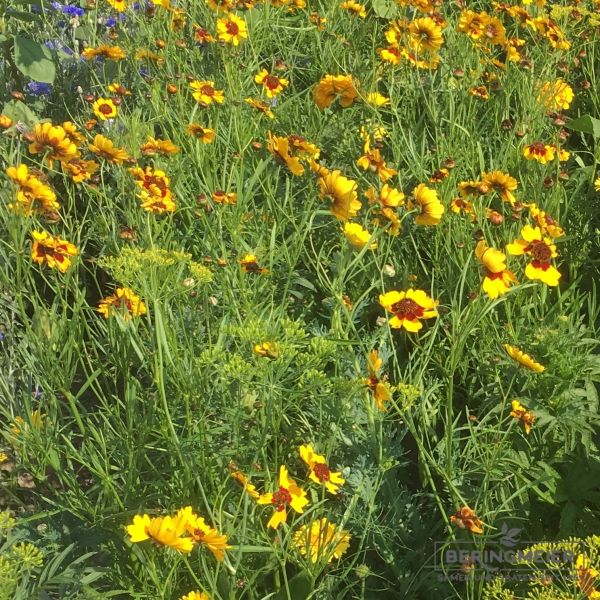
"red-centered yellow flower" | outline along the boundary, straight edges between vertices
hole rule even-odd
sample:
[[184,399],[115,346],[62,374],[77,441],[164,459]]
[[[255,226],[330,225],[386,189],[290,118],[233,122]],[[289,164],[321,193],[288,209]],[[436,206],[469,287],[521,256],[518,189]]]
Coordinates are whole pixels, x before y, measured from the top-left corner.
[[237,193],[233,192],[226,192],[223,190],[215,190],[212,195],[213,200],[218,204],[231,205],[235,205],[237,202]]
[[78,251],[75,245],[61,238],[52,235],[45,231],[33,230],[32,235],[33,241],[31,254],[33,261],[41,265],[46,264],[49,268],[58,270],[62,273],[66,272],[71,264],[71,258],[77,255]]
[[129,321],[133,318],[138,317],[147,313],[147,307],[140,297],[130,288],[125,287],[116,289],[114,294],[101,300],[98,307],[98,312],[103,315],[105,319],[118,315],[122,317],[125,322]]
[[132,92],[125,87],[119,82],[114,82],[108,85],[108,91],[119,96],[131,96]]
[[266,274],[269,272],[267,268],[260,267],[257,260],[256,256],[252,254],[247,254],[240,260],[240,264],[244,273],[259,274]]
[[86,60],[91,60],[98,57],[101,57],[107,60],[119,61],[125,59],[126,55],[122,48],[118,46],[109,46],[103,44],[97,47],[86,48],[80,55]]
[[246,23],[243,18],[241,18],[233,14],[228,14],[228,15],[217,20],[217,37],[219,41],[233,44],[234,46],[238,46],[242,40],[248,38],[248,32]]
[[364,154],[356,160],[358,166],[365,170],[369,170],[376,173],[381,181],[385,182],[398,173],[398,171],[387,166],[382,157],[379,149],[371,149],[369,140],[364,144]]
[[508,174],[498,171],[486,173],[482,173],[482,183],[484,189],[496,191],[501,196],[502,200],[510,203],[511,205],[515,203],[515,198],[512,193],[517,189],[518,185],[517,180]]
[[475,12],[471,10],[466,10],[461,12],[458,22],[457,31],[464,33],[472,39],[476,41],[480,39],[484,36],[485,30],[490,18],[486,12]]
[[188,126],[187,131],[189,134],[193,136],[204,144],[210,144],[214,142],[216,136],[216,132],[213,129],[204,127],[194,123],[193,123]]
[[465,181],[459,182],[458,187],[459,194],[463,197],[474,196],[479,196],[484,195],[490,192],[490,188],[488,184],[485,184],[481,181],[468,180],[470,181]]
[[209,596],[205,592],[197,591],[192,591],[180,598],[180,600],[211,600]]
[[7,176],[18,186],[17,195],[17,204],[10,204],[9,207],[16,212],[28,215],[34,212],[41,213],[56,211],[60,208],[55,192],[47,185],[35,176],[30,173],[26,164],[20,164],[16,167],[8,167],[6,171]]
[[564,231],[554,219],[544,211],[540,210],[534,203],[528,205],[531,216],[543,234],[547,234],[553,238],[558,238],[564,236]]
[[164,58],[159,54],[147,49],[142,48],[137,51],[135,55],[135,59],[139,61],[149,61],[154,63],[160,65],[164,64]]
[[465,215],[469,215],[472,221],[476,221],[476,216],[474,208],[473,203],[461,197],[453,198],[450,204],[450,209],[456,214]]
[[573,90],[563,79],[558,79],[554,81],[547,81],[542,84],[537,98],[538,102],[544,106],[548,110],[567,110],[570,106],[574,98]]
[[204,106],[208,106],[214,102],[220,104],[224,103],[224,94],[222,90],[217,90],[214,85],[214,81],[202,80],[203,81],[195,80],[190,83],[190,87],[193,91],[192,97],[200,104]]
[[407,59],[410,64],[419,69],[430,70],[435,70],[439,66],[440,60],[438,53],[421,55],[406,48],[401,48],[401,53],[403,58]]
[[65,132],[67,137],[79,148],[83,145],[85,141],[85,137],[79,131],[77,127],[72,121],[66,121],[61,124],[61,126]]
[[358,198],[356,181],[344,177],[339,170],[335,170],[322,177],[317,180],[319,191],[321,197],[331,200],[330,212],[339,220],[345,221],[356,216],[362,205]]
[[341,3],[339,8],[346,10],[352,14],[363,19],[367,17],[367,12],[365,6],[359,3],[354,0],[348,0]]
[[349,244],[354,248],[360,250],[367,246],[371,250],[376,250],[378,243],[374,240],[372,240],[372,234],[357,223],[346,222],[342,230]]
[[409,210],[418,209],[419,213],[415,218],[416,225],[433,226],[438,225],[445,210],[443,205],[440,200],[436,190],[430,188],[423,184],[419,184],[413,191],[408,203]]
[[223,535],[216,529],[209,526],[203,518],[194,513],[190,505],[179,510],[177,514],[177,518],[185,522],[185,529],[191,537],[195,543],[204,545],[213,555],[217,561],[222,562],[224,559],[226,550],[232,548],[227,543],[228,539],[227,536]]
[[531,431],[533,425],[536,418],[533,412],[530,411],[517,400],[516,399],[511,402],[511,407],[512,409],[510,415],[515,418],[521,420],[524,426],[525,433],[528,435]]
[[209,31],[202,27],[198,25],[194,25],[194,39],[197,44],[203,45],[215,42],[215,38],[211,35]]
[[156,139],[150,136],[149,135],[146,142],[140,146],[140,150],[145,156],[168,155],[174,154],[179,152],[179,148],[169,140]]
[[275,116],[271,109],[271,104],[270,104],[259,99],[251,98],[246,98],[245,101],[247,104],[259,112],[260,112],[266,116],[271,119],[275,119]]
[[281,524],[287,522],[287,507],[289,506],[296,512],[301,514],[309,503],[306,492],[299,487],[292,478],[289,477],[287,468],[283,465],[280,466],[278,488],[276,492],[263,494],[258,498],[258,504],[264,505],[269,504],[273,505],[275,511],[272,516],[267,525],[270,528],[276,529]]
[[287,79],[278,77],[270,74],[266,69],[262,69],[254,78],[255,82],[263,86],[268,98],[274,98],[279,94],[289,85],[289,81]]
[[151,517],[146,514],[134,516],[133,523],[127,526],[127,532],[130,537],[131,542],[136,543],[151,540],[156,544],[160,546],[167,546],[181,553],[186,554],[191,552],[195,542],[189,537],[183,537],[186,531],[185,527],[186,523],[185,519],[179,516],[173,517],[168,516],[162,517]]
[[234,463],[230,463],[231,476],[238,484],[242,486],[243,490],[253,499],[258,499],[260,495],[257,491],[255,486],[249,482],[250,480],[245,474],[238,470]]
[[109,162],[116,164],[120,164],[129,159],[129,155],[124,149],[116,147],[111,140],[102,135],[98,134],[94,137],[94,142],[87,147],[93,153],[103,158]]
[[64,129],[60,126],[54,126],[50,123],[40,123],[35,126],[28,149],[30,154],[45,154],[46,161],[52,166],[53,161],[67,162],[79,156],[78,148],[71,140]]
[[396,45],[391,45],[384,48],[380,48],[377,50],[382,60],[383,60],[394,65],[399,65],[402,60],[403,56],[400,48]]
[[600,592],[595,589],[595,585],[600,575],[597,569],[593,567],[589,557],[583,554],[579,554],[576,558],[574,566],[576,570],[576,574],[577,578],[576,583],[581,592],[586,595],[589,600],[599,600],[600,596]]
[[521,231],[521,235],[522,239],[517,239],[512,243],[507,245],[507,251],[512,255],[529,255],[532,259],[525,269],[525,275],[532,280],[539,280],[552,287],[557,286],[561,276],[560,272],[551,264],[551,259],[557,257],[556,247],[549,238],[543,237],[540,227],[533,227],[529,225],[525,225]]
[[404,291],[391,291],[379,296],[379,304],[387,311],[394,315],[389,322],[390,326],[395,329],[399,329],[403,327],[410,332],[418,332],[423,326],[421,320],[436,317],[438,314],[435,307],[440,303],[430,298],[424,291],[411,289]]
[[[140,197],[145,200],[165,201],[167,204],[172,202],[173,196],[170,187],[170,180],[164,171],[147,166],[143,169],[138,167],[128,169],[134,178],[137,185],[141,191]],[[164,212],[156,210],[152,212]]]
[[546,164],[555,159],[555,149],[553,146],[545,144],[542,142],[538,141],[523,147],[523,155],[526,160],[534,160],[542,164]]
[[152,213],[157,214],[171,213],[175,211],[177,207],[173,199],[172,192],[169,190],[166,195],[162,195],[158,196],[145,190],[144,190],[138,195],[142,202],[140,206],[145,210]]
[[301,136],[296,134],[288,135],[288,140],[291,148],[292,148],[296,151],[299,158],[318,159],[321,151],[318,147]]
[[355,83],[355,81],[351,75],[325,75],[316,86],[313,92],[313,98],[320,110],[331,105],[338,97],[341,107],[346,108],[353,104],[358,94]]
[[488,88],[484,85],[472,87],[467,92],[472,96],[478,98],[485,101],[489,100],[489,96],[490,97]]
[[388,383],[378,377],[381,370],[383,363],[382,359],[378,356],[378,351],[374,349],[370,353],[367,360],[367,366],[369,377],[364,380],[365,385],[370,389],[373,394],[374,399],[379,410],[383,412],[387,411],[386,403],[391,399],[391,391]]
[[485,241],[482,240],[478,242],[475,253],[484,268],[484,279],[482,287],[484,291],[490,299],[495,299],[507,293],[511,285],[517,281],[513,273],[506,268],[506,256],[501,251],[494,248],[488,247]]
[[419,55],[425,52],[434,53],[440,49],[444,41],[442,33],[442,29],[430,16],[413,20],[408,27],[408,43],[412,50]]
[[119,12],[124,12],[127,6],[127,0],[107,0],[108,4],[118,11]]
[[227,13],[235,8],[235,0],[207,0],[207,3],[210,9],[215,12],[222,12]]
[[253,349],[254,354],[258,356],[274,359],[279,358],[279,352],[275,344],[268,341],[265,342],[254,344]]
[[369,188],[365,193],[370,205],[373,205],[379,203],[382,207],[395,208],[404,205],[405,196],[403,192],[386,184],[384,184],[378,194],[374,188]]
[[309,476],[312,481],[319,484],[323,484],[330,493],[337,494],[339,487],[345,483],[345,479],[341,478],[341,473],[331,471],[324,456],[317,454],[309,444],[299,446],[299,453],[302,460],[306,463],[310,470]]
[[473,533],[479,534],[483,533],[483,522],[478,518],[473,510],[465,506],[460,509],[453,515],[450,518],[451,523],[462,529],[466,529]]
[[288,137],[275,136],[269,130],[267,147],[268,151],[289,169],[293,175],[298,176],[304,174],[305,170],[298,157],[292,156],[290,153],[290,141]]
[[322,561],[329,563],[334,559],[338,559],[348,550],[350,539],[350,534],[327,520],[325,517],[321,519],[314,521],[308,525],[303,525],[294,535],[292,539],[294,545],[303,556],[307,556],[311,562],[315,564]]
[[112,99],[100,98],[94,102],[93,107],[93,111],[96,117],[104,121],[106,120],[115,118],[118,114],[118,110]]
[[517,348],[509,344],[503,344],[503,347],[509,356],[509,357],[522,366],[534,372],[539,373],[545,371],[545,367],[536,361],[529,355]]

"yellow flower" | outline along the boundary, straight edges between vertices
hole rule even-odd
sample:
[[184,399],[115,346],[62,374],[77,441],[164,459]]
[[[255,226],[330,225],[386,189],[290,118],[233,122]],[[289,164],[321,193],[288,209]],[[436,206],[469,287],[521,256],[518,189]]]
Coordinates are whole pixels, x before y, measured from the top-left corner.
[[561,276],[560,272],[550,263],[551,259],[557,257],[556,246],[552,243],[551,239],[543,237],[540,227],[533,227],[527,225],[522,228],[521,233],[522,239],[518,239],[506,246],[508,252],[512,255],[530,255],[532,259],[525,269],[525,275],[532,280],[539,280],[552,287],[557,286]]
[[94,137],[94,142],[88,146],[88,149],[95,154],[114,164],[120,164],[129,159],[129,155],[124,149],[116,147],[111,140],[102,135],[98,134]]
[[344,177],[339,170],[335,170],[318,179],[319,192],[322,197],[332,200],[330,210],[333,215],[341,221],[345,221],[356,216],[362,205],[358,198],[356,181]]
[[389,105],[391,100],[387,97],[377,92],[373,92],[367,94],[365,98],[368,104],[377,108]]
[[545,370],[544,366],[537,362],[530,356],[514,346],[507,344],[503,344],[503,347],[509,356],[509,357],[522,366],[537,373],[541,373]]
[[382,207],[396,208],[404,204],[405,197],[404,193],[397,189],[385,184],[383,186],[378,195],[374,188],[370,188],[365,194],[371,205],[378,203],[380,203]]
[[356,160],[358,166],[365,170],[370,170],[376,173],[381,181],[385,182],[398,173],[395,169],[388,167],[382,157],[379,149],[370,149],[370,143],[368,139],[364,146],[364,154]]
[[290,155],[290,141],[288,137],[275,136],[269,130],[268,135],[267,150],[291,171],[293,175],[298,176],[304,174],[305,170],[298,157]]
[[116,289],[114,294],[103,299],[99,302],[98,312],[107,319],[118,314],[126,321],[128,321],[135,317],[143,315],[147,313],[147,308],[145,304],[137,294],[131,289],[126,287]]
[[192,591],[187,594],[181,597],[180,600],[210,600],[210,597],[204,592],[196,591]]
[[329,564],[334,558],[338,559],[348,550],[350,539],[350,534],[327,520],[325,517],[321,519],[314,521],[309,525],[304,525],[293,535],[293,543],[303,556],[308,556],[312,563],[316,563],[324,560]]
[[310,470],[309,476],[312,481],[319,484],[323,484],[330,493],[337,494],[339,487],[345,483],[345,479],[341,478],[341,473],[337,472],[332,472],[327,464],[325,457],[316,453],[311,445],[301,445],[299,448],[299,453],[302,460],[306,463]]
[[574,98],[573,89],[563,80],[560,78],[554,81],[547,81],[542,84],[537,98],[538,102],[544,106],[548,110],[558,110],[560,109],[567,110],[570,106]]
[[248,37],[247,25],[243,19],[233,14],[228,14],[227,16],[217,20],[217,36],[220,41],[238,46],[242,40]]
[[225,551],[231,548],[227,543],[228,540],[227,536],[220,534],[218,530],[207,525],[204,518],[200,517],[194,513],[191,506],[188,506],[179,510],[176,517],[185,521],[185,528],[195,542],[203,545],[207,547],[216,559],[217,561],[222,562],[225,556]]
[[440,303],[431,299],[424,291],[411,289],[404,291],[393,291],[380,295],[379,300],[380,305],[387,311],[394,315],[389,322],[391,327],[397,329],[404,327],[408,332],[418,332],[422,327],[421,319],[435,318],[438,314],[435,307]]
[[214,82],[206,80],[198,81],[200,80],[195,80],[190,83],[190,86],[193,91],[192,95],[195,100],[202,105],[207,106],[213,103],[213,102],[221,104],[224,102],[224,94],[222,90],[217,90],[214,86]]
[[254,499],[258,499],[260,495],[256,490],[256,486],[250,483],[249,478],[235,467],[235,465],[230,464],[230,468],[232,469],[231,476],[235,481],[241,485],[244,490],[250,497]]
[[516,399],[511,402],[511,407],[512,409],[510,414],[512,417],[520,419],[523,423],[526,434],[529,434],[536,418],[534,414],[530,411],[517,400]]
[[485,275],[482,287],[484,291],[490,299],[494,299],[508,292],[511,285],[516,282],[516,278],[513,273],[506,268],[506,256],[501,251],[494,248],[488,247],[485,241],[482,240],[478,242],[475,252],[476,256],[484,267],[484,271]]
[[428,187],[423,184],[419,184],[414,190],[408,204],[410,210],[417,208],[419,212],[415,219],[415,223],[418,225],[433,226],[438,225],[445,210],[441,202],[437,193],[434,189]]
[[133,523],[127,526],[127,532],[130,537],[130,542],[137,543],[151,539],[155,544],[172,548],[177,551],[184,554],[192,552],[194,541],[189,537],[183,537],[186,532],[186,520],[184,516],[178,515],[174,517],[167,516],[163,517],[151,517],[146,514],[134,516]]
[[472,533],[480,534],[483,533],[483,522],[478,518],[473,510],[466,506],[460,509],[453,515],[450,518],[451,523],[456,525],[462,529],[467,529]]
[[377,50],[380,56],[383,60],[392,64],[397,65],[401,63],[402,57],[402,53],[400,49],[397,45],[392,45],[384,48],[380,48]]
[[25,216],[37,211],[41,213],[55,211],[60,208],[55,192],[47,185],[35,176],[31,174],[28,168],[25,164],[20,164],[15,167],[7,167],[6,172],[7,176],[18,186],[17,195],[17,199],[18,205],[9,204],[9,208],[18,213],[22,212]]
[[216,136],[216,132],[212,129],[203,127],[197,124],[192,123],[188,126],[187,131],[188,133],[205,144],[210,144],[214,142]]
[[109,46],[103,44],[95,48],[86,48],[81,54],[82,58],[89,60],[100,57],[110,60],[118,61],[126,58],[126,55],[122,48],[118,46]]
[[600,177],[598,177],[594,182],[594,187],[595,191],[596,191],[600,192]]
[[255,82],[262,85],[264,88],[268,98],[273,98],[283,91],[285,87],[287,87],[289,83],[288,79],[278,77],[274,75],[269,74],[266,69],[262,69],[254,78]]
[[71,258],[77,255],[78,251],[75,245],[63,239],[54,236],[45,231],[34,230],[32,233],[33,242],[31,255],[33,260],[40,265],[45,264],[52,269],[56,269],[63,273],[68,269],[71,264]]
[[0,129],[6,129],[10,128],[13,124],[13,122],[11,118],[6,115],[2,114],[0,114]]
[[226,192],[222,190],[216,190],[212,195],[213,200],[218,204],[233,205],[237,203],[237,192]]
[[370,250],[373,250],[377,248],[377,242],[374,240],[371,241],[372,235],[359,224],[357,223],[345,222],[343,229],[343,233],[351,246],[357,249],[361,249],[368,245]]
[[40,123],[35,125],[30,144],[28,149],[30,154],[37,154],[41,153],[46,154],[45,159],[52,166],[54,159],[63,162],[67,162],[79,156],[78,148],[71,140],[64,129],[60,126],[54,126],[50,123]]
[[30,415],[29,422],[26,422],[24,418],[20,416],[15,417],[14,421],[11,426],[10,430],[13,436],[19,436],[24,429],[30,426],[36,429],[40,430],[44,428],[44,422],[47,416],[38,410],[33,410]]
[[112,119],[117,116],[118,110],[112,99],[100,98],[94,102],[93,107],[93,111],[95,115],[99,118],[104,121],[108,119]]
[[531,216],[543,234],[547,234],[554,238],[562,237],[564,235],[564,231],[554,219],[544,211],[540,210],[534,203],[528,205]]
[[67,163],[62,163],[63,171],[67,172],[71,177],[74,183],[80,183],[89,180],[99,169],[99,164],[92,160],[88,160],[74,159]]
[[523,148],[523,155],[526,160],[534,160],[542,164],[546,164],[555,159],[555,149],[553,146],[547,145],[542,142],[537,141]]
[[294,480],[289,477],[287,468],[281,464],[279,475],[278,488],[276,492],[263,494],[258,498],[258,504],[264,505],[269,504],[273,505],[275,511],[268,523],[267,527],[276,529],[281,524],[287,522],[287,507],[290,506],[296,513],[303,513],[305,508],[309,503],[306,492],[297,485]]
[[348,0],[340,3],[340,8],[344,9],[358,17],[365,19],[367,14],[365,6],[359,3],[354,0]]
[[517,180],[508,174],[498,171],[493,171],[495,172],[483,173],[481,183],[483,189],[496,191],[501,196],[502,200],[508,202],[512,205],[515,201],[515,196],[511,193],[516,190],[518,186]]
[[372,350],[369,355],[367,362],[367,366],[369,377],[364,380],[365,385],[370,389],[373,394],[374,399],[379,410],[384,412],[388,409],[384,404],[391,399],[391,391],[388,383],[379,379],[379,371],[381,370],[383,362],[379,356],[377,350]]
[[179,152],[179,148],[169,140],[156,139],[150,136],[149,135],[147,141],[141,145],[140,150],[144,155],[150,156],[154,156],[158,154],[169,155]]
[[419,54],[426,52],[434,53],[438,51],[443,44],[442,28],[430,17],[424,17],[412,21],[408,27],[409,43],[412,50]]
[[349,107],[354,101],[358,94],[353,77],[350,75],[325,75],[317,85],[313,92],[313,97],[315,102],[320,109],[328,107],[338,98],[340,105],[344,108]]
[[252,254],[247,254],[239,261],[242,268],[245,273],[262,274],[267,274],[269,269],[260,267],[257,261],[257,257]]
[[251,107],[260,112],[266,116],[271,119],[275,119],[275,116],[271,109],[271,105],[261,100],[252,98],[246,98],[245,101]]
[[274,359],[278,358],[279,353],[275,345],[270,342],[266,341],[264,342],[255,344],[253,347],[253,352],[258,356]]

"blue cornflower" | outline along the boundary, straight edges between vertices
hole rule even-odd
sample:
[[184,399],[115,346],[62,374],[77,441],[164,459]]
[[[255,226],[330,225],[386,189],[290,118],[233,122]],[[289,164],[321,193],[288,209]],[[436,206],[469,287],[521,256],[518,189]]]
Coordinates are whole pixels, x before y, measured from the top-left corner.
[[37,96],[50,95],[52,92],[52,86],[51,84],[34,81],[30,81],[32,82],[27,83],[25,87],[27,92],[33,96]]

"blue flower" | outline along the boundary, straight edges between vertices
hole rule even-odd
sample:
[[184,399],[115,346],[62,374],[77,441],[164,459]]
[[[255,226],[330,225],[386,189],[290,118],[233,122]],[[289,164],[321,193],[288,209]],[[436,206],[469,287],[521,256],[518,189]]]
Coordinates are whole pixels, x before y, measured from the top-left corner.
[[37,96],[50,95],[52,92],[52,85],[47,83],[35,82],[37,81],[30,81],[25,87],[27,92],[33,96]]
[[71,17],[82,17],[85,13],[84,9],[77,6],[67,5],[63,5],[58,2],[53,2],[52,6],[55,10],[60,11],[64,14]]

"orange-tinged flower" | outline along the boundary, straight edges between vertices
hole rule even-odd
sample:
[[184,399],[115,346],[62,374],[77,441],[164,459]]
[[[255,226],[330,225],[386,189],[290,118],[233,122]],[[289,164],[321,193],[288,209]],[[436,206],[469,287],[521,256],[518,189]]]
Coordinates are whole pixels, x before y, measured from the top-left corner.
[[79,159],[74,159],[67,163],[62,163],[63,171],[67,172],[71,177],[74,183],[80,183],[89,180],[99,169],[99,164],[92,160],[87,161]]
[[274,98],[279,94],[289,85],[289,81],[287,79],[278,77],[269,73],[266,69],[262,69],[254,78],[255,82],[262,85],[264,88],[268,98]]
[[542,84],[537,98],[538,102],[544,106],[548,110],[557,110],[561,109],[566,110],[569,108],[574,98],[573,90],[563,79],[558,79],[554,81],[547,81]]
[[250,481],[248,477],[234,466],[230,465],[230,468],[232,468],[231,476],[237,483],[241,485],[243,489],[250,497],[254,499],[259,499],[260,495],[256,490],[256,486],[250,483]]
[[540,209],[533,203],[526,206],[528,206],[531,216],[543,234],[547,234],[551,237],[556,238],[564,236],[564,231],[554,219],[544,211]]
[[382,207],[395,208],[404,205],[405,197],[403,192],[386,184],[384,184],[378,194],[374,188],[370,188],[364,193],[371,205],[379,203]]
[[202,80],[203,81],[195,80],[190,83],[190,87],[193,91],[192,95],[195,100],[202,105],[207,106],[213,103],[217,103],[222,104],[224,101],[224,94],[222,90],[217,90],[214,85],[214,81]]
[[383,60],[394,65],[399,65],[402,60],[403,56],[401,51],[399,47],[395,45],[391,45],[384,48],[380,48],[377,50],[382,60]]
[[256,255],[250,254],[246,254],[240,261],[240,265],[245,273],[259,274],[263,274],[263,275],[268,273],[268,269],[259,266]]
[[321,197],[331,199],[331,204],[330,211],[338,220],[345,221],[356,216],[362,205],[358,198],[356,181],[350,179],[343,176],[339,170],[335,170],[321,177],[317,181]]
[[79,156],[78,148],[71,140],[64,129],[60,126],[54,126],[50,123],[38,123],[34,128],[28,150],[32,154],[36,154],[43,153],[47,162],[52,166],[53,161],[67,162]]
[[340,8],[346,10],[352,14],[356,16],[364,19],[367,15],[366,7],[355,0],[348,0],[340,3]]
[[118,315],[122,317],[124,321],[129,321],[133,318],[147,314],[147,307],[140,297],[130,288],[124,287],[116,289],[114,294],[101,300],[98,307],[98,312],[103,315],[105,319]]
[[55,193],[48,185],[35,176],[31,174],[28,168],[25,164],[20,164],[15,167],[8,167],[6,171],[7,176],[19,187],[16,194],[17,204],[10,204],[9,207],[17,213],[21,213],[25,215],[29,215],[34,212],[39,213],[43,213],[52,212],[58,210],[60,206]]
[[385,182],[398,173],[398,171],[387,166],[382,157],[379,149],[371,149],[369,140],[364,144],[364,154],[356,160],[358,166],[365,170],[369,170],[376,173],[381,181]]
[[245,101],[251,107],[260,112],[266,116],[271,119],[275,119],[275,116],[271,109],[271,104],[270,104],[259,99],[251,98],[246,98]]
[[183,537],[186,532],[186,519],[180,516],[172,517],[168,516],[162,517],[151,517],[146,514],[134,516],[133,523],[127,526],[127,531],[130,537],[130,542],[137,543],[148,540],[152,540],[157,545],[170,547],[181,553],[186,554],[191,552],[195,542],[189,537]]
[[424,319],[435,318],[438,314],[435,307],[440,303],[432,299],[424,291],[411,289],[404,291],[391,291],[379,296],[379,304],[387,311],[394,315],[389,322],[391,327],[397,329],[404,327],[408,332],[418,332],[423,326],[420,320]]
[[180,598],[180,600],[210,600],[210,597],[205,592],[197,591],[192,591]]
[[528,145],[523,148],[523,155],[526,160],[534,160],[542,164],[546,164],[555,159],[555,148],[540,141],[537,141],[529,145]]
[[416,225],[435,226],[439,223],[445,210],[443,205],[440,200],[436,190],[430,188],[423,184],[419,184],[413,191],[408,203],[409,210],[418,209],[419,213],[415,218]]
[[0,129],[4,129],[5,130],[9,128],[13,125],[13,122],[11,118],[6,115],[2,114],[0,114]]
[[278,488],[276,492],[263,494],[258,499],[258,504],[264,505],[271,504],[275,509],[273,514],[267,525],[270,528],[276,529],[283,523],[287,522],[287,506],[291,507],[294,511],[301,514],[309,503],[306,492],[299,487],[293,479],[289,477],[287,468],[281,464],[279,474]]
[[114,82],[108,85],[108,91],[119,96],[131,96],[132,92],[125,87],[119,82]]
[[100,98],[94,102],[93,107],[93,111],[96,116],[103,121],[117,117],[118,110],[112,99]]
[[543,237],[540,227],[533,227],[529,225],[525,225],[521,231],[521,238],[506,246],[508,252],[512,255],[521,255],[525,254],[531,256],[532,260],[526,267],[525,274],[530,280],[539,280],[552,287],[557,286],[561,276],[560,272],[551,264],[551,259],[557,257],[556,247],[549,238]]
[[228,538],[220,533],[217,529],[210,527],[203,518],[194,513],[190,505],[179,510],[177,514],[177,518],[185,522],[185,529],[191,537],[193,541],[206,547],[213,555],[217,561],[222,562],[225,556],[225,552],[232,547],[227,544]]
[[423,54],[424,52],[435,53],[440,49],[444,41],[442,33],[442,28],[430,17],[424,17],[413,20],[408,27],[408,42],[412,50],[418,54]]
[[215,42],[215,38],[211,35],[209,31],[198,25],[194,25],[194,39],[196,43],[202,45]]
[[233,205],[237,204],[237,193],[233,192],[226,192],[222,190],[216,190],[212,195],[213,200],[218,204]]
[[482,287],[484,291],[490,299],[495,299],[507,293],[511,285],[517,281],[513,273],[506,268],[506,256],[501,251],[494,248],[488,247],[485,241],[482,240],[478,242],[475,252],[477,257],[484,267],[484,279]]
[[370,250],[375,250],[377,247],[377,241],[372,240],[372,234],[361,226],[360,224],[351,222],[344,223],[343,232],[349,244],[354,248],[359,250],[368,245]]
[[453,515],[450,518],[451,523],[462,529],[467,529],[472,533],[480,534],[483,533],[483,522],[478,518],[473,510],[465,506],[460,509]]
[[511,204],[511,205],[515,203],[515,198],[512,193],[517,189],[518,185],[517,180],[508,174],[498,171],[491,172],[482,174],[482,183],[488,191],[492,190],[496,192],[501,196],[502,200]]
[[205,144],[210,144],[214,142],[216,136],[216,132],[213,129],[204,127],[194,123],[193,123],[188,126],[187,131],[188,133]]
[[94,58],[101,57],[108,60],[120,61],[126,58],[126,54],[120,46],[110,46],[102,44],[101,46],[87,48],[81,53],[82,59],[91,60]]
[[156,139],[148,135],[147,141],[139,147],[143,155],[154,156],[158,154],[167,155],[175,154],[179,152],[179,148],[169,140]]
[[355,81],[351,75],[325,75],[317,85],[313,92],[313,97],[315,102],[320,109],[330,106],[338,97],[341,107],[346,108],[352,105],[358,94],[356,87]]
[[452,199],[450,206],[451,211],[457,214],[465,215],[469,215],[472,221],[476,221],[476,216],[474,208],[473,203],[461,197],[457,197]]
[[248,32],[246,23],[243,18],[241,18],[233,14],[229,14],[224,17],[217,20],[217,37],[220,41],[238,46],[242,40],[248,38]]
[[457,31],[464,33],[472,39],[477,41],[483,37],[485,33],[485,29],[491,17],[485,12],[477,12],[470,10],[465,10],[460,13],[457,27]]
[[531,431],[533,425],[536,418],[533,412],[530,411],[517,400],[516,399],[511,402],[511,407],[512,409],[510,415],[515,418],[521,420],[524,426],[525,433],[528,435]]
[[69,121],[64,121],[61,125],[67,137],[79,148],[84,144],[85,140],[84,135],[80,133],[77,127],[73,122]]
[[298,157],[290,155],[290,141],[288,137],[275,136],[269,130],[268,137],[267,149],[272,154],[291,171],[293,175],[299,176],[305,173],[305,169]]
[[272,359],[275,359],[279,357],[279,353],[275,345],[269,341],[265,341],[265,342],[254,344],[253,351],[256,355]]
[[595,589],[595,585],[600,575],[599,571],[593,567],[590,558],[586,555],[580,554],[576,557],[574,566],[576,571],[576,578],[577,587],[586,595],[589,600],[599,600],[600,596],[600,592]]
[[509,356],[509,357],[522,366],[534,372],[539,373],[545,371],[545,367],[536,361],[529,355],[517,348],[509,344],[503,344],[503,347]]
[[33,230],[32,235],[33,241],[31,254],[33,261],[41,265],[45,264],[52,269],[56,269],[63,273],[68,269],[71,264],[71,258],[77,255],[78,251],[75,245],[61,238],[52,235],[45,231]]
[[334,558],[338,559],[348,550],[350,539],[350,534],[327,520],[326,518],[321,518],[320,520],[316,520],[308,525],[304,525],[296,531],[292,539],[294,545],[303,556],[307,556],[312,563],[317,563],[323,561],[330,563]]
[[98,134],[94,137],[94,142],[87,147],[93,153],[103,158],[109,162],[116,164],[120,164],[129,159],[129,155],[124,149],[116,147],[111,140],[102,135]]
[[312,481],[319,484],[323,484],[330,493],[337,494],[339,487],[345,483],[345,479],[341,478],[341,473],[331,471],[324,456],[317,454],[310,444],[299,446],[299,453],[302,460],[306,463],[310,470],[309,476]]
[[370,389],[373,394],[374,399],[379,410],[383,412],[387,410],[385,403],[392,399],[391,391],[388,383],[378,377],[384,361],[379,357],[378,351],[374,349],[370,353],[367,360],[367,366],[369,377],[364,380],[365,385]]

